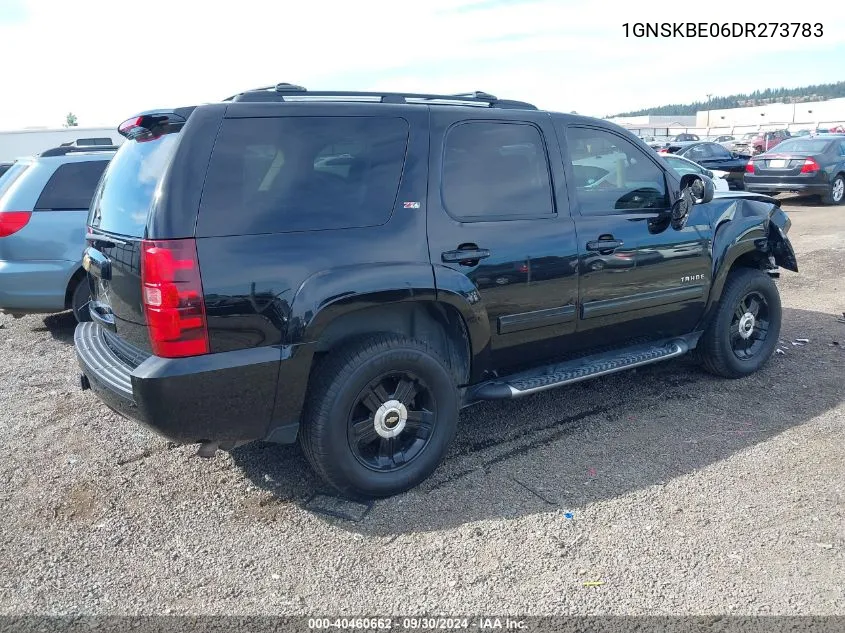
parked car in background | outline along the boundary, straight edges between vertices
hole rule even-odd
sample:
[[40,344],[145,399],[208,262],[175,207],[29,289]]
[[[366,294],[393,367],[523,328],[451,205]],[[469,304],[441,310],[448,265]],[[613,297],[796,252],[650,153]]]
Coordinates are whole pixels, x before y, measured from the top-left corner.
[[783,192],[794,192],[820,195],[825,204],[840,205],[845,201],[845,135],[814,136],[784,141],[771,151],[755,156],[748,162],[744,179],[745,187],[748,191],[772,194]]
[[[676,149],[673,153],[693,161],[708,169],[723,171],[728,173],[727,179],[731,189],[743,189],[743,177],[749,156],[743,155],[728,151],[723,145],[713,142],[700,142],[698,143],[686,144]],[[674,146],[670,146],[668,150],[673,151]]]
[[719,143],[725,145],[735,142],[737,140],[735,136],[729,135],[716,135],[706,138],[705,140],[716,143]]
[[690,133],[680,133],[671,137],[662,137],[646,144],[658,151],[662,151],[670,145],[677,145],[695,142],[699,142],[701,140],[698,135]]
[[707,169],[696,163],[684,157],[669,153],[660,154],[663,161],[667,163],[673,170],[681,176],[685,174],[700,174],[705,175],[712,179],[715,187],[717,191],[729,191],[730,187],[726,177],[730,173],[723,171],[715,171]]
[[[677,173],[630,132],[600,119],[538,110],[534,105],[481,93],[454,95],[312,92],[284,85],[246,91],[220,103],[144,112],[119,126],[127,139],[112,161],[92,201],[84,260],[92,290],[91,323],[79,323],[73,336],[82,384],[115,409],[179,443],[201,443],[201,456],[257,439],[300,444],[315,473],[343,495],[380,498],[410,489],[430,475],[446,453],[456,431],[459,409],[480,401],[507,400],[698,350],[704,366],[717,375],[738,378],[758,370],[773,354],[779,335],[782,305],[772,276],[780,266],[798,270],[787,236],[790,218],[772,201],[760,196],[716,197],[709,177]],[[322,158],[347,153],[342,170]]]
[[81,261],[85,243],[85,226],[90,202],[100,178],[116,147],[104,149],[60,147],[44,152],[36,157],[18,159],[0,180],[0,311],[18,316],[29,313],[51,313],[71,309],[78,321],[88,320],[89,289]]
[[789,130],[776,130],[758,133],[750,142],[748,149],[751,151],[744,151],[738,148],[733,149],[736,152],[746,154],[753,155],[768,151],[791,136]]
[[752,155],[752,147],[754,139],[758,137],[759,132],[748,132],[745,133],[733,142],[728,144],[726,148],[730,151],[745,155]]

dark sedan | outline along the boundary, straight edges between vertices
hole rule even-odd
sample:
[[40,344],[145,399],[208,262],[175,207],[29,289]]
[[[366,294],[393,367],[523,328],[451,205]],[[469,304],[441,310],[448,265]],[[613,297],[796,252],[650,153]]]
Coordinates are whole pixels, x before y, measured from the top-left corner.
[[842,204],[845,199],[845,135],[832,135],[828,136],[806,137],[786,140],[768,152],[756,156],[748,162],[744,179],[746,190],[763,193],[794,192],[820,195],[824,204]]
[[691,160],[709,170],[722,171],[730,173],[726,178],[731,189],[743,189],[743,175],[750,157],[729,151],[719,143],[711,142],[694,142],[692,143],[673,143],[668,145],[667,151]]

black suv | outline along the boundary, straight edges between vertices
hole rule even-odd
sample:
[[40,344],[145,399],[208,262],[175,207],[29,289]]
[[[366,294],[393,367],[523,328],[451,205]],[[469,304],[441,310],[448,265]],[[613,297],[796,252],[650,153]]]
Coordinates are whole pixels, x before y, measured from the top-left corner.
[[460,409],[482,400],[509,399],[697,351],[708,370],[730,378],[755,372],[773,354],[781,324],[781,304],[774,281],[779,266],[798,271],[787,233],[791,221],[769,196],[735,193],[715,197],[711,180],[697,175],[678,176],[646,145],[624,129],[601,120],[551,112],[484,93],[449,95],[313,92],[284,84],[241,93],[220,103],[144,113],[119,126],[127,139],[111,162],[92,201],[84,262],[90,281],[92,323],[79,324],[74,335],[83,388],[92,388],[107,405],[179,443],[201,443],[201,456],[257,439],[290,444],[298,438],[310,463],[324,480],[348,496],[386,496],[412,488],[434,471],[454,435]]

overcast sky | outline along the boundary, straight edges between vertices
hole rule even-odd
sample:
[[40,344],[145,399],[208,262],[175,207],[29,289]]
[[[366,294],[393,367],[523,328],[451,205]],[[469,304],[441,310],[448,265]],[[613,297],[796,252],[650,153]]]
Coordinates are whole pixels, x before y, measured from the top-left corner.
[[[397,90],[455,93],[481,89],[499,96],[531,101],[543,108],[601,116],[637,108],[780,86],[797,86],[845,79],[845,11],[839,1],[791,2],[630,2],[551,0],[241,0],[219,4],[197,1],[131,2],[127,0],[0,0],[0,42],[4,55],[0,80],[0,129],[62,125],[69,110],[75,112],[81,126],[112,126],[140,110],[215,101],[247,88],[287,81],[315,89]],[[622,24],[644,21],[747,22],[823,22],[822,38],[726,39],[626,39]]]

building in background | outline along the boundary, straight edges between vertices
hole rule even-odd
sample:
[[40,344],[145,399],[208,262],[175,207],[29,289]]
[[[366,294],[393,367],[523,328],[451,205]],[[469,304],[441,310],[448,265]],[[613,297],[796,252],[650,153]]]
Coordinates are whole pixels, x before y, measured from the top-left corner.
[[30,129],[6,131],[0,131],[0,162],[9,162],[25,156],[31,156],[52,148],[67,144],[81,146],[119,146],[124,140],[115,127],[105,128],[94,128],[69,127],[53,129]]
[[764,126],[768,127],[779,126],[791,129],[823,127],[828,128],[845,121],[845,97],[823,101],[795,103],[774,103],[765,105],[718,110],[701,111],[697,112],[695,126],[700,127]]
[[697,119],[696,115],[675,115],[671,116],[661,115],[643,115],[641,116],[615,117],[608,119],[608,121],[628,128],[680,128],[693,127],[697,125]]

